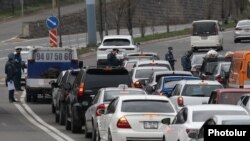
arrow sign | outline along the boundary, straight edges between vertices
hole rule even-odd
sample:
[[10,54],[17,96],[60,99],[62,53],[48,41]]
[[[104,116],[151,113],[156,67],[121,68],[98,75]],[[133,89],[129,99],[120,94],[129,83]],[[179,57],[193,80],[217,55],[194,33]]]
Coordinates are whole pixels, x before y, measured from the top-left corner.
[[57,28],[59,24],[59,20],[56,16],[52,16],[48,18],[47,17],[46,23],[48,28],[51,29]]

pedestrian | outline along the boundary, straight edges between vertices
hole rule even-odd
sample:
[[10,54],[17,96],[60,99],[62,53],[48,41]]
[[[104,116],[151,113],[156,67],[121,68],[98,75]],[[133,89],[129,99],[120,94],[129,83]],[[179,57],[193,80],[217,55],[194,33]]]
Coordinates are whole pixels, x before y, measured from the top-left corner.
[[113,49],[107,56],[107,65],[110,66],[117,66],[121,65],[120,60],[117,59],[117,56],[116,56],[119,51],[118,49]]
[[181,64],[182,66],[184,71],[191,71],[191,57],[193,53],[193,51],[192,50],[188,50],[185,54],[185,55],[181,57]]
[[7,88],[8,86],[9,96],[9,102],[16,102],[15,98],[14,97],[14,92],[15,88],[14,83],[14,79],[17,72],[16,69],[14,61],[15,57],[14,53],[10,53],[8,56],[8,60],[5,65],[6,82],[6,84]]
[[15,87],[17,91],[23,91],[23,89],[21,89],[21,83],[22,67],[22,66],[21,50],[23,49],[20,48],[16,48],[15,59],[15,66],[17,71],[17,75],[16,73],[14,80]]
[[165,55],[165,60],[169,62],[172,68],[172,70],[175,70],[175,67],[174,67],[176,59],[175,61],[174,56],[172,50],[173,52],[173,48],[172,47],[168,47],[168,51]]

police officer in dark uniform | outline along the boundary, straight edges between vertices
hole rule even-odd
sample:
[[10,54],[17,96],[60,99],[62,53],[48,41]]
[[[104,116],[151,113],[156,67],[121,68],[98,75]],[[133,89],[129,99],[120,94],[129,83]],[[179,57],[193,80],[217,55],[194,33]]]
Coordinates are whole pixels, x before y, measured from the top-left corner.
[[107,56],[107,65],[110,66],[117,66],[121,65],[120,60],[117,59],[116,54],[120,51],[117,49],[113,49],[112,52],[110,52]]
[[185,54],[185,55],[181,57],[181,64],[182,66],[184,71],[191,71],[191,57],[193,53],[193,51],[192,50],[188,50]]
[[172,50],[174,49],[172,47],[168,47],[168,51],[165,55],[165,60],[169,62],[172,68],[172,70],[175,70],[175,67],[174,67],[176,59],[175,61],[173,53]]
[[22,66],[21,50],[23,49],[20,48],[16,48],[15,61],[14,59],[16,70],[17,70],[17,74],[15,76],[14,81],[15,87],[17,91],[23,91],[23,89],[21,89],[21,83],[22,67]]
[[[17,72],[16,69],[14,62],[15,55],[13,54],[15,53],[10,53],[8,56],[8,60],[5,65],[6,82],[6,86],[8,86],[8,84],[14,83],[14,79]],[[15,98],[14,97],[14,89],[9,89],[9,100],[12,104],[12,102],[16,102]]]

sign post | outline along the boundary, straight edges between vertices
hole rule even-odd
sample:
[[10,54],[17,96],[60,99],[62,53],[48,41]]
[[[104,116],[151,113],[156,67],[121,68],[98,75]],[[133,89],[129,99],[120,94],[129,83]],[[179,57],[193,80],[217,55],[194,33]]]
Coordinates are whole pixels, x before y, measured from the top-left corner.
[[56,27],[57,28],[59,24],[59,20],[56,16],[52,16],[48,18],[47,17],[46,23],[49,30],[50,46],[53,47],[58,47],[57,35],[57,31]]

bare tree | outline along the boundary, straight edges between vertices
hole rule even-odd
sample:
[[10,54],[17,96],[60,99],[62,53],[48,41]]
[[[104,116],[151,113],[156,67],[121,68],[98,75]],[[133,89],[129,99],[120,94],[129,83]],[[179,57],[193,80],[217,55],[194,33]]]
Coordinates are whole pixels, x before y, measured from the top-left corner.
[[137,5],[139,2],[139,0],[135,0],[131,1],[132,0],[127,0],[126,7],[126,12],[127,10],[126,14],[127,28],[130,35],[133,36],[133,18],[135,14],[135,12]]
[[120,24],[122,17],[124,14],[126,10],[126,4],[127,0],[112,0],[110,1],[111,7],[110,9],[113,11],[111,13],[114,18],[116,27],[116,32],[118,36],[120,33],[120,29],[121,25]]
[[103,0],[99,0],[99,19],[100,23],[98,27],[100,38],[102,41],[103,37],[103,28],[104,30],[103,25]]

